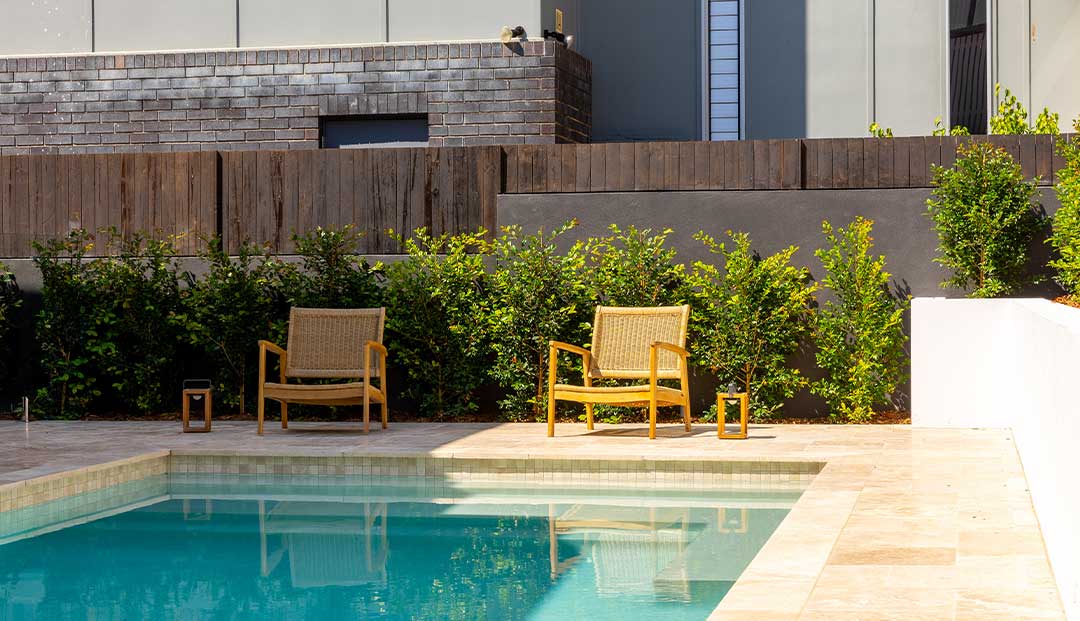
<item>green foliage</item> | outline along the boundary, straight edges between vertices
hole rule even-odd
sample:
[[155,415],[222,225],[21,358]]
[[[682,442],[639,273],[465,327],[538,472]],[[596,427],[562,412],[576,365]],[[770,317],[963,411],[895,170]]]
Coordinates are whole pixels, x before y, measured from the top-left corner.
[[8,378],[12,368],[9,361],[10,347],[10,341],[13,336],[17,313],[22,303],[21,292],[15,277],[4,264],[0,262],[0,393],[8,387]]
[[613,306],[665,306],[685,303],[688,292],[684,266],[676,261],[676,251],[667,245],[667,238],[672,232],[669,228],[654,234],[651,229],[640,230],[631,225],[625,232],[614,224],[609,227],[611,235],[590,240],[586,249],[587,268],[586,273],[591,297],[597,304]]
[[996,114],[991,117],[989,122],[991,134],[1004,135],[1029,134],[1059,134],[1059,113],[1052,113],[1046,108],[1039,114],[1034,125],[1028,126],[1028,111],[1008,88],[1004,88],[1004,97],[1001,96],[1001,84],[995,84],[994,96],[1000,98]]
[[177,380],[178,338],[169,318],[179,304],[179,286],[173,240],[155,241],[139,234],[124,241],[115,230],[102,232],[108,257],[87,259],[85,255],[93,246],[93,237],[85,230],[74,231],[66,238],[35,244],[35,262],[42,273],[42,308],[38,315],[37,331],[41,352],[41,368],[46,383],[38,391],[38,407],[61,417],[85,415],[93,402],[101,397],[105,402],[140,412],[151,412],[172,400]]
[[1024,180],[1020,167],[1005,150],[981,142],[960,146],[954,168],[933,167],[933,197],[927,201],[928,211],[940,240],[939,251],[942,256],[934,260],[950,269],[953,275],[942,285],[963,288],[971,286],[970,297],[992,297],[1012,293],[1023,283],[1029,244],[1041,225],[1041,218],[1032,203],[1037,193],[1036,182]]
[[880,126],[877,122],[872,122],[868,128],[868,131],[871,137],[882,138],[894,138],[892,128]]
[[293,236],[296,253],[302,257],[301,269],[293,270],[286,269],[283,290],[290,305],[307,308],[371,308],[379,306],[381,295],[379,285],[382,268],[381,264],[370,265],[365,258],[359,256],[361,236],[352,224],[340,229],[326,229],[319,227],[306,234]]
[[833,421],[862,422],[872,418],[875,406],[887,402],[901,379],[906,360],[902,324],[906,300],[902,305],[890,294],[884,256],[873,257],[872,221],[858,217],[846,228],[835,229],[826,221],[822,226],[828,246],[815,252],[826,270],[822,288],[832,294],[816,314],[814,335],[817,346],[816,362],[826,375],[812,385],[811,391],[827,400]]
[[722,385],[733,383],[750,394],[752,415],[757,421],[773,417],[784,400],[793,396],[798,389],[806,385],[806,379],[787,361],[798,349],[811,327],[813,293],[815,289],[806,268],[792,266],[790,260],[798,248],[791,246],[765,258],[752,251],[749,237],[744,233],[729,233],[731,248],[703,233],[694,236],[723,259],[722,269],[710,263],[695,262],[690,277],[693,293],[691,320],[691,350],[697,364],[714,372]]
[[966,127],[959,125],[954,126],[950,129],[945,127],[942,123],[942,117],[940,116],[934,118],[934,128],[932,131],[932,135],[938,137],[949,135],[954,136],[969,136],[970,132]]
[[179,311],[172,318],[189,344],[205,356],[208,363],[192,370],[194,374],[200,376],[208,375],[220,389],[220,403],[243,410],[246,406],[245,385],[255,381],[257,342],[272,333],[274,323],[286,315],[288,306],[278,286],[282,266],[263,249],[249,244],[242,245],[236,257],[231,257],[224,251],[220,238],[209,239],[200,256],[207,262],[207,273],[199,278],[190,272],[184,275],[188,285],[183,292]]
[[422,414],[438,418],[448,418],[477,411],[476,391],[484,381],[490,351],[483,326],[488,313],[487,282],[484,261],[490,245],[484,240],[484,233],[433,237],[424,229],[419,229],[410,240],[397,237],[407,255],[406,259],[390,264],[386,269],[387,279],[385,293],[390,354],[394,365],[404,369],[407,380],[404,394],[416,400]]
[[512,420],[540,420],[546,399],[549,341],[558,340],[576,343],[585,341],[593,308],[583,276],[586,254],[584,244],[575,242],[564,252],[560,252],[557,243],[576,223],[570,222],[549,233],[543,231],[526,236],[519,227],[507,227],[493,245],[495,268],[491,280],[491,310],[488,319],[495,359],[489,374],[505,393],[499,404],[504,416]]
[[[1080,296],[1080,140],[1074,139],[1058,142],[1058,151],[1066,163],[1056,174],[1058,182],[1055,187],[1061,206],[1053,217],[1053,232],[1050,241],[1056,253],[1056,257],[1049,264],[1057,272],[1057,280],[1070,296]],[[1074,124],[1075,129],[1080,133],[1080,118]]]

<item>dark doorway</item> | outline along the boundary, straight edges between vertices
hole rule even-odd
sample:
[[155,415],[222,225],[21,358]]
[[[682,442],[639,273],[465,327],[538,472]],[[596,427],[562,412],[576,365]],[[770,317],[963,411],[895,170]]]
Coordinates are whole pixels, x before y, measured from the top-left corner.
[[987,134],[987,43],[986,0],[949,0],[950,30],[950,112],[952,126],[964,126],[973,134]]

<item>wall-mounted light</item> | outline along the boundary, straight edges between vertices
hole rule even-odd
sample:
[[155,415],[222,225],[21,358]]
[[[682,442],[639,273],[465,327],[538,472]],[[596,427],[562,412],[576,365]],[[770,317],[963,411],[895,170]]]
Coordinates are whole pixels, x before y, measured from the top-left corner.
[[548,30],[546,28],[543,32],[544,39],[556,41],[565,45],[569,48],[573,46],[574,39],[573,35],[567,35],[561,32]]
[[500,38],[501,42],[508,43],[512,40],[517,38],[521,38],[525,36],[526,32],[524,27],[519,25],[514,27],[505,26],[501,29]]

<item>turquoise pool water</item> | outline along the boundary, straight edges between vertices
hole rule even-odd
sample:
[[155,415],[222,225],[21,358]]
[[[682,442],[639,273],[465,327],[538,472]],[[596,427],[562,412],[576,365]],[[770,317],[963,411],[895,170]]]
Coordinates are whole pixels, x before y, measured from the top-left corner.
[[[0,619],[181,619],[185,620],[284,619],[499,619],[620,619],[706,619],[799,497],[800,490],[634,490],[451,484],[424,479],[395,479],[392,485],[363,484],[348,478],[279,479],[172,475],[130,491],[120,506],[54,510],[48,522],[9,515],[0,524]],[[20,511],[27,518],[49,509],[37,507]]]

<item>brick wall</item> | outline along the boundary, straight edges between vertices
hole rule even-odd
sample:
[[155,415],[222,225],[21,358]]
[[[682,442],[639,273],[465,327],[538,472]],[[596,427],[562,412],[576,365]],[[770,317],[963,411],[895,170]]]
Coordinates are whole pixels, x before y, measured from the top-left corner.
[[427,114],[431,146],[588,142],[590,132],[591,70],[590,61],[554,42],[537,41],[506,45],[497,43],[397,45],[276,50],[0,58],[0,154],[142,152],[238,149],[318,148],[320,116]]

